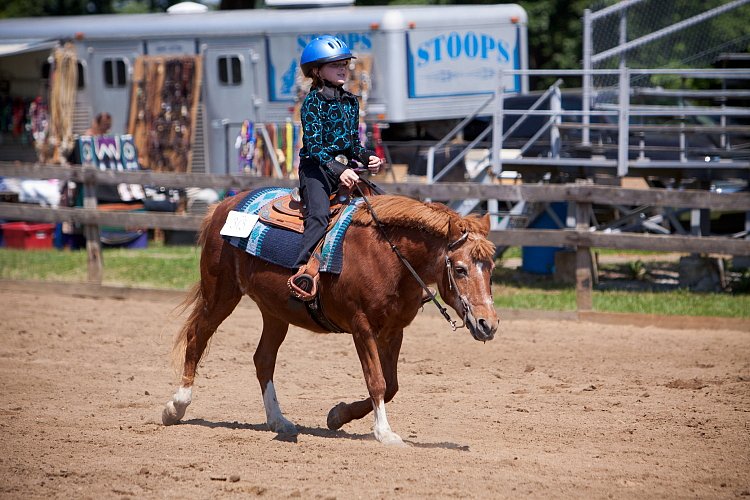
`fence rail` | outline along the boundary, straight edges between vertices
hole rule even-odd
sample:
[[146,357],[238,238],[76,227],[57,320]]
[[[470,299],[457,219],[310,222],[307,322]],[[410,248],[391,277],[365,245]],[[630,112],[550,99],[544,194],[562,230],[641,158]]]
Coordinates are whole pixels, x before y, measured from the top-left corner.
[[[746,193],[716,193],[696,190],[636,189],[578,184],[515,185],[460,183],[428,184],[394,183],[383,186],[387,192],[421,199],[452,200],[473,198],[514,202],[572,202],[576,208],[576,227],[564,230],[512,229],[490,232],[490,239],[496,244],[506,246],[567,246],[577,248],[576,286],[579,310],[591,309],[590,247],[739,255],[750,255],[750,239],[698,236],[594,232],[589,226],[592,205],[652,206],[691,209],[750,212],[750,196]],[[163,186],[173,188],[197,187],[219,189],[247,189],[266,186],[291,186],[297,183],[293,180],[234,175],[173,174],[144,171],[103,171],[90,167],[42,165],[0,162],[0,176],[45,179],[61,179],[79,182],[84,185],[84,208],[56,208],[17,203],[0,203],[0,218],[44,222],[68,222],[84,224],[89,256],[89,280],[100,283],[103,271],[99,238],[99,225],[156,228],[175,230],[198,230],[203,217],[197,215],[162,213],[121,213],[98,210],[96,206],[96,186],[125,183]]]

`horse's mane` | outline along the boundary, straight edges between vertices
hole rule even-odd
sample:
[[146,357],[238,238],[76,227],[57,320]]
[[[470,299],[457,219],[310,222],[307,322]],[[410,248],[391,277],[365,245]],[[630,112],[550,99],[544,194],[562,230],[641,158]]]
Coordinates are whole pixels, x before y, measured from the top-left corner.
[[[474,233],[483,236],[479,238],[471,238],[473,245],[471,252],[472,257],[478,259],[493,259],[496,246],[486,239],[487,229],[479,216],[473,215],[462,217],[457,213],[441,203],[426,203],[403,196],[393,195],[380,195],[368,198],[379,221],[384,225],[424,231],[439,237],[448,238],[451,224],[462,232]],[[352,223],[359,225],[374,225],[371,212],[366,205],[362,205],[353,215]]]

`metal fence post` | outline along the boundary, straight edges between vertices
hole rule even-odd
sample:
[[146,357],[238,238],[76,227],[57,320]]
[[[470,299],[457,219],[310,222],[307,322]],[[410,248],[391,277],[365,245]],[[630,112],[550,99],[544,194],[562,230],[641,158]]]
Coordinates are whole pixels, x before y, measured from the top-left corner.
[[560,158],[561,142],[561,136],[559,127],[562,121],[562,116],[558,113],[562,110],[561,93],[559,86],[555,86],[550,98],[550,112],[555,113],[552,117],[552,124],[550,128],[550,138],[551,154],[552,158]]
[[592,68],[592,18],[590,9],[585,9],[583,21],[583,80],[582,113],[582,146],[590,146],[590,131],[589,127],[590,121],[590,105],[592,81],[592,75],[590,71]]
[[628,67],[620,67],[619,78],[619,104],[618,143],[618,156],[617,171],[618,177],[623,177],[627,175],[628,171],[629,143],[630,79]]
[[[427,156],[426,175],[426,180],[427,184],[432,184],[434,181],[434,166],[435,154],[436,150],[435,146],[430,146],[428,150]],[[426,198],[425,201],[427,202],[431,202],[431,198]]]
[[502,172],[502,165],[503,129],[504,86],[503,77],[503,71],[499,69],[499,81],[496,93],[495,106],[493,116],[492,139],[492,144],[491,167],[493,175],[497,178]]

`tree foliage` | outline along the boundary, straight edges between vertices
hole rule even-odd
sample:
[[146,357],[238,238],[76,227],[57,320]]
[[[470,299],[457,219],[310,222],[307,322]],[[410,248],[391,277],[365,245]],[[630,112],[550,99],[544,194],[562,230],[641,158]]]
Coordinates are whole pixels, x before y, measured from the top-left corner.
[[170,6],[182,0],[1,0],[0,5],[0,18],[55,16],[74,15],[135,13],[164,12]]
[[26,0],[5,0],[0,5],[0,18],[72,15],[114,13],[111,0],[36,0],[32,1]]
[[255,0],[221,0],[219,6],[219,10],[228,10],[247,9],[251,9],[255,8],[256,4]]
[[[590,8],[594,11],[617,2],[617,0],[515,0],[528,12],[529,67],[536,69],[568,69],[581,67],[583,19],[584,9]],[[697,34],[672,42],[666,39],[661,45],[652,44],[649,53],[642,52],[640,56],[648,63],[639,67],[674,67],[691,60],[707,67],[713,62],[707,58],[698,61],[701,51],[683,40],[702,48],[726,47],[728,51],[748,51],[750,47],[750,36],[747,28],[750,24],[750,6],[744,6],[709,21],[707,25],[695,29]],[[163,11],[178,0],[4,0],[0,5],[0,17],[22,17],[124,12],[152,12]],[[726,0],[650,0],[638,3],[628,11],[628,40],[633,39],[723,4]],[[496,4],[495,0],[357,0],[356,5],[443,4]],[[263,6],[263,0],[220,0],[219,10],[249,9]],[[599,28],[611,37],[617,37],[616,24]],[[628,55],[630,62],[635,62],[639,54],[635,52]],[[540,81],[538,86],[545,86],[548,82]],[[732,45],[727,45],[726,40],[734,41]]]

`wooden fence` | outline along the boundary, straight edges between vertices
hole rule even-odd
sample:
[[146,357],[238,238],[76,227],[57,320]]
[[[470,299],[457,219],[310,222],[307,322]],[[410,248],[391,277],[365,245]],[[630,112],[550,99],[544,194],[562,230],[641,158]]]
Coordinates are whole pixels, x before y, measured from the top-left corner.
[[[563,230],[527,229],[512,229],[490,232],[490,238],[495,244],[505,246],[563,246],[576,248],[576,285],[578,310],[590,310],[592,285],[590,247],[737,255],[750,255],[750,239],[718,237],[593,232],[589,226],[592,205],[656,206],[661,207],[750,212],[750,196],[746,193],[721,194],[698,190],[634,189],[583,184],[537,185],[480,185],[472,183],[447,183],[433,184],[395,183],[382,185],[387,192],[422,199],[452,200],[469,199],[539,202],[574,202],[576,209],[576,227]],[[90,167],[43,165],[0,162],[0,176],[41,179],[60,179],[78,182],[84,185],[84,208],[53,208],[21,203],[0,203],[0,218],[42,222],[67,222],[83,224],[87,241],[88,263],[88,280],[101,284],[103,268],[99,235],[99,225],[157,228],[173,230],[198,230],[203,216],[166,213],[116,213],[96,210],[96,186],[122,183],[185,188],[189,187],[244,190],[264,186],[295,186],[294,180],[230,175],[181,174],[100,170]]]

